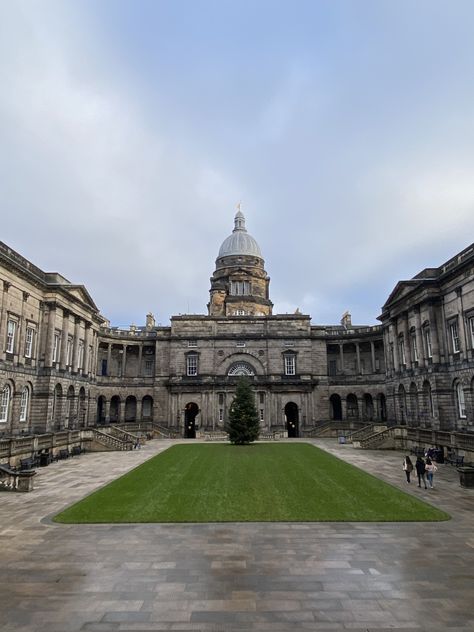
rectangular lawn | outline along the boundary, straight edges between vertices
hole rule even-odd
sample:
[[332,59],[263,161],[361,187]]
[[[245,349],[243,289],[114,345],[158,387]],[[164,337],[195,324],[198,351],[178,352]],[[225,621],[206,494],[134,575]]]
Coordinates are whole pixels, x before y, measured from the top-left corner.
[[244,446],[205,444],[176,445],[87,497],[56,516],[55,521],[65,523],[113,523],[282,521],[436,521],[449,519],[449,515],[308,444],[301,443],[263,444]]

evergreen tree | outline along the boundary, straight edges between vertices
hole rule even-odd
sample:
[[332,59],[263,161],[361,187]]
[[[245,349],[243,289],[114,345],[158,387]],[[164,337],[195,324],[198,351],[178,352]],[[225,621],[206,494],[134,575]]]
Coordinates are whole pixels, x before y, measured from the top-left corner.
[[231,443],[241,445],[250,443],[256,440],[259,434],[259,421],[258,412],[255,405],[254,395],[249,380],[244,377],[240,377],[237,384],[236,394],[230,408],[229,415],[228,432]]

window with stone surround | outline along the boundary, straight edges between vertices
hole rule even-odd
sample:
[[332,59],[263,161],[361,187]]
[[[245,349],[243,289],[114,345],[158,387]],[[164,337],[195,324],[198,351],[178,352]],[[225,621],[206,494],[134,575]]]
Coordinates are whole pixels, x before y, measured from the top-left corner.
[[52,362],[57,362],[59,361],[60,351],[60,346],[61,334],[57,330],[54,335],[53,350]]
[[459,353],[460,351],[459,333],[458,328],[458,323],[456,319],[449,324],[449,328],[451,343],[451,347],[452,353]]
[[0,401],[0,422],[4,423],[8,421],[10,404],[11,394],[11,388],[7,383],[2,390]]
[[231,286],[230,291],[231,295],[238,296],[245,296],[250,295],[250,283],[247,281],[231,281]]
[[152,360],[145,360],[145,375],[147,376],[151,376],[153,373],[153,369],[154,361]]
[[7,328],[6,352],[12,354],[14,353],[16,335],[17,327],[17,321],[12,318],[8,319]]
[[293,353],[284,353],[284,374],[288,376],[294,376],[296,373],[296,355]]
[[474,316],[470,316],[468,320],[468,326],[470,337],[470,343],[471,349],[474,349]]
[[25,348],[24,352],[25,358],[32,358],[34,351],[35,332],[35,328],[27,325],[26,331],[25,344]]
[[404,366],[406,365],[405,343],[403,336],[404,335],[400,336],[398,341],[399,347],[399,352],[400,364]]
[[186,376],[198,376],[198,355],[195,353],[189,353],[186,357]]
[[411,334],[412,351],[413,361],[414,362],[418,362],[419,358],[418,353],[417,341],[416,337],[416,333],[413,331]]
[[83,369],[84,355],[84,342],[83,340],[79,340],[78,347],[78,370],[82,370]]
[[68,337],[67,344],[67,357],[66,362],[67,366],[71,366],[72,365],[73,345],[73,339],[72,337]]
[[433,354],[432,353],[431,331],[429,325],[425,325],[423,328],[423,335],[425,344],[426,358],[431,359]]

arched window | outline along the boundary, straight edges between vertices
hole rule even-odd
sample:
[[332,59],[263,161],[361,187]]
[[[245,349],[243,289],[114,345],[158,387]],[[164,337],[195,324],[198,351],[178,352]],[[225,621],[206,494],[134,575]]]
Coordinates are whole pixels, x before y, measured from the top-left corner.
[[28,416],[29,398],[29,390],[26,385],[21,392],[20,407],[20,414],[19,421],[26,421]]
[[254,376],[255,372],[252,366],[245,362],[235,362],[230,368],[228,372],[228,376],[239,376],[241,375]]
[[7,422],[8,420],[10,404],[11,395],[11,391],[10,387],[7,383],[3,389],[1,394],[0,405],[0,422]]
[[456,398],[459,418],[464,419],[466,418],[466,410],[464,390],[461,382],[457,382],[456,387]]

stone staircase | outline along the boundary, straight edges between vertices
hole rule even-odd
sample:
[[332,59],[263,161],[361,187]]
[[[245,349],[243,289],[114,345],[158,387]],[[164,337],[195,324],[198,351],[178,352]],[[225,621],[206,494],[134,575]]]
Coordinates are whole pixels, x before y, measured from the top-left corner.
[[94,442],[106,450],[116,450],[121,451],[132,450],[134,445],[134,441],[130,440],[125,440],[114,435],[95,428],[91,428],[92,436],[92,441]]
[[362,449],[392,449],[396,447],[395,441],[394,430],[386,427],[354,443],[353,443],[354,447],[358,447]]

